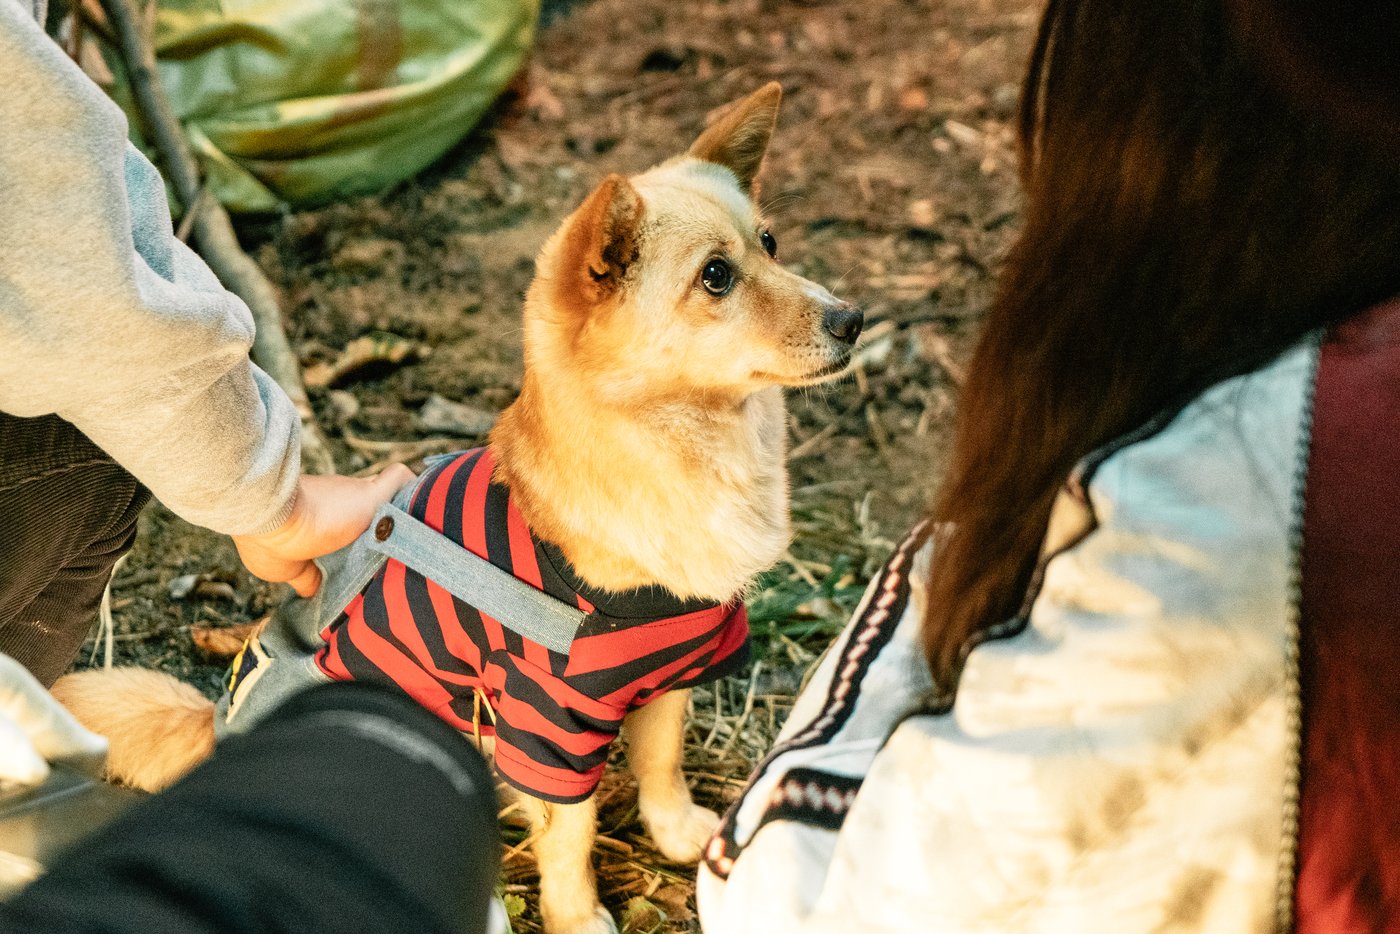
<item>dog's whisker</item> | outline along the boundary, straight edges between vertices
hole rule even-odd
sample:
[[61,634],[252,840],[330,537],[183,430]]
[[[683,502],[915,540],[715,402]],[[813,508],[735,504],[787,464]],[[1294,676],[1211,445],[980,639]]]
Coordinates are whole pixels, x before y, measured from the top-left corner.
[[789,207],[807,200],[807,196],[801,193],[788,191],[780,193],[768,199],[763,200],[760,204],[760,213],[776,213]]
[[837,278],[834,288],[838,291],[843,289],[850,274],[855,271],[860,267],[860,262],[856,261],[844,272]]

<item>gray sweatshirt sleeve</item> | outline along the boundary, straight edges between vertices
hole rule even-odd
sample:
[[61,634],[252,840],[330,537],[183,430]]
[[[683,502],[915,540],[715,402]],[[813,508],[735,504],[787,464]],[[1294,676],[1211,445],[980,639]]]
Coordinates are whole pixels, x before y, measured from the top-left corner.
[[74,424],[147,486],[165,505],[192,523],[233,535],[269,531],[282,523],[291,511],[299,467],[299,418],[285,394],[247,356],[254,335],[252,316],[242,301],[224,289],[200,259],[173,236],[162,180],[150,163],[126,142],[126,118],[33,21],[30,1],[0,0],[0,347],[0,411],[26,417],[54,413]]

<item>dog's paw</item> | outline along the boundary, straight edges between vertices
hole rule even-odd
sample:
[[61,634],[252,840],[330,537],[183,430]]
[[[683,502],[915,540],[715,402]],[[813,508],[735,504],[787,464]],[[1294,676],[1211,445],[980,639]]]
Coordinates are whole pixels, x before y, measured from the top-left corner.
[[596,905],[591,916],[547,919],[545,926],[546,934],[618,934],[618,928],[609,913],[600,905]]
[[697,862],[705,847],[719,825],[720,817],[715,812],[688,802],[685,807],[670,811],[654,812],[644,816],[654,842],[662,854],[672,861],[687,863]]

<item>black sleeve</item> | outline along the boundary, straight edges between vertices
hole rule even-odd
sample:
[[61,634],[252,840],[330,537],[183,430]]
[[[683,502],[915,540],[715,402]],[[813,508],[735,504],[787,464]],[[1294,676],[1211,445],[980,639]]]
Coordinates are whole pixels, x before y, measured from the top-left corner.
[[213,934],[217,932],[311,934],[396,934],[473,934],[484,932],[499,859],[495,788],[483,759],[461,735],[405,698],[360,685],[332,685],[297,695],[248,735],[225,741],[213,758],[169,790],[140,803],[57,862],[51,871],[0,908],[0,930],[16,932],[134,934]]

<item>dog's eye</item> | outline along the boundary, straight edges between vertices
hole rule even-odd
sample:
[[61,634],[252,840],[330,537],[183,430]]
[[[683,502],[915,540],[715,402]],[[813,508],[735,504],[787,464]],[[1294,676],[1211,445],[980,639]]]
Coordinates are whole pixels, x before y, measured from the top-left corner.
[[701,272],[701,281],[706,290],[717,296],[721,296],[727,293],[733,284],[733,275],[730,265],[722,259],[710,259]]
[[760,235],[760,243],[771,258],[776,258],[777,246],[776,240],[769,230],[763,230]]

